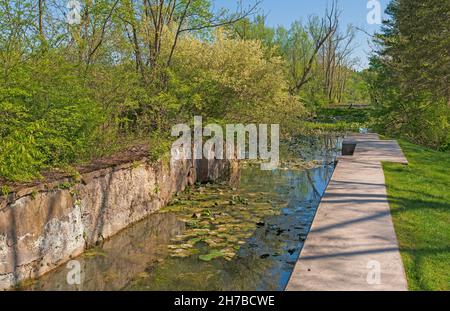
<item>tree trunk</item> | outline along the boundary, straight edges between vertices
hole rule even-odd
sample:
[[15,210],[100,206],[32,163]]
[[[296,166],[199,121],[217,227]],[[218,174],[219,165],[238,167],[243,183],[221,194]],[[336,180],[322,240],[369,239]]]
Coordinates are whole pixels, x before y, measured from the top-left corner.
[[44,15],[44,0],[39,0],[39,22],[38,20],[39,35],[42,37],[40,38],[44,38],[44,27],[43,23]]

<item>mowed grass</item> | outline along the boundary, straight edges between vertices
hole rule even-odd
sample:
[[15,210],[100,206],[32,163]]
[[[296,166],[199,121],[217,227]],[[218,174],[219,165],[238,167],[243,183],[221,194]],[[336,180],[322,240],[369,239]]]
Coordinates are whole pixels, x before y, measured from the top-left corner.
[[389,198],[395,227],[407,276],[409,288],[411,290],[450,290],[450,153],[433,151],[420,146],[400,141],[401,146],[409,161],[409,166],[389,163],[383,163]]

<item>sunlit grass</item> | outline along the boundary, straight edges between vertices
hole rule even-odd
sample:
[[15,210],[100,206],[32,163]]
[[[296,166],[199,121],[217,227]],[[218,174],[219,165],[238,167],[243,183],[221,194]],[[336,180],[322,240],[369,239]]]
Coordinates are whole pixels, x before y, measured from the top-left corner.
[[409,166],[389,163],[383,164],[396,233],[398,238],[410,290],[450,290],[450,153],[438,152],[416,145],[400,141],[401,146],[409,161]]

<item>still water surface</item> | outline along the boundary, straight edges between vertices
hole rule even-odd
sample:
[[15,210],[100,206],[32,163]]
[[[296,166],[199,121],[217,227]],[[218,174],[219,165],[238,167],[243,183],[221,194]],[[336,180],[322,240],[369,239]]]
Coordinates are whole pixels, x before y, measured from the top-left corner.
[[312,169],[286,167],[275,171],[261,171],[258,166],[245,166],[241,173],[240,185],[234,188],[226,185],[201,185],[176,198],[172,205],[123,231],[106,242],[100,247],[89,251],[75,259],[81,264],[82,278],[81,285],[68,285],[67,280],[68,268],[64,265],[25,286],[25,290],[255,290],[284,291],[308,233],[321,198],[334,170],[334,160],[340,140],[309,139],[298,152],[306,160],[316,159],[321,163]]

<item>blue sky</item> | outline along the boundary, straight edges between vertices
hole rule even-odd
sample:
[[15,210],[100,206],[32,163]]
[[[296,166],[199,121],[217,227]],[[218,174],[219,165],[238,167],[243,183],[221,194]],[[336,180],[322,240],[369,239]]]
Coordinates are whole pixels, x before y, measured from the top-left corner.
[[[327,6],[332,0],[263,0],[260,9],[266,16],[269,26],[275,26],[282,25],[288,27],[294,21],[299,19],[306,20],[309,15],[323,15]],[[368,0],[340,0],[338,4],[342,12],[341,17],[341,23],[344,27],[348,24],[352,24],[368,33],[373,33],[379,30],[380,26],[367,24],[367,15],[369,11],[367,4]],[[354,46],[355,47],[354,56],[359,58],[361,65],[358,69],[366,68],[368,64],[368,57],[372,50],[370,42],[370,37],[362,31],[358,31]],[[236,6],[237,0],[214,0],[215,7],[224,7],[233,10]],[[383,15],[389,0],[379,0]],[[254,3],[254,0],[246,0],[245,3]]]

